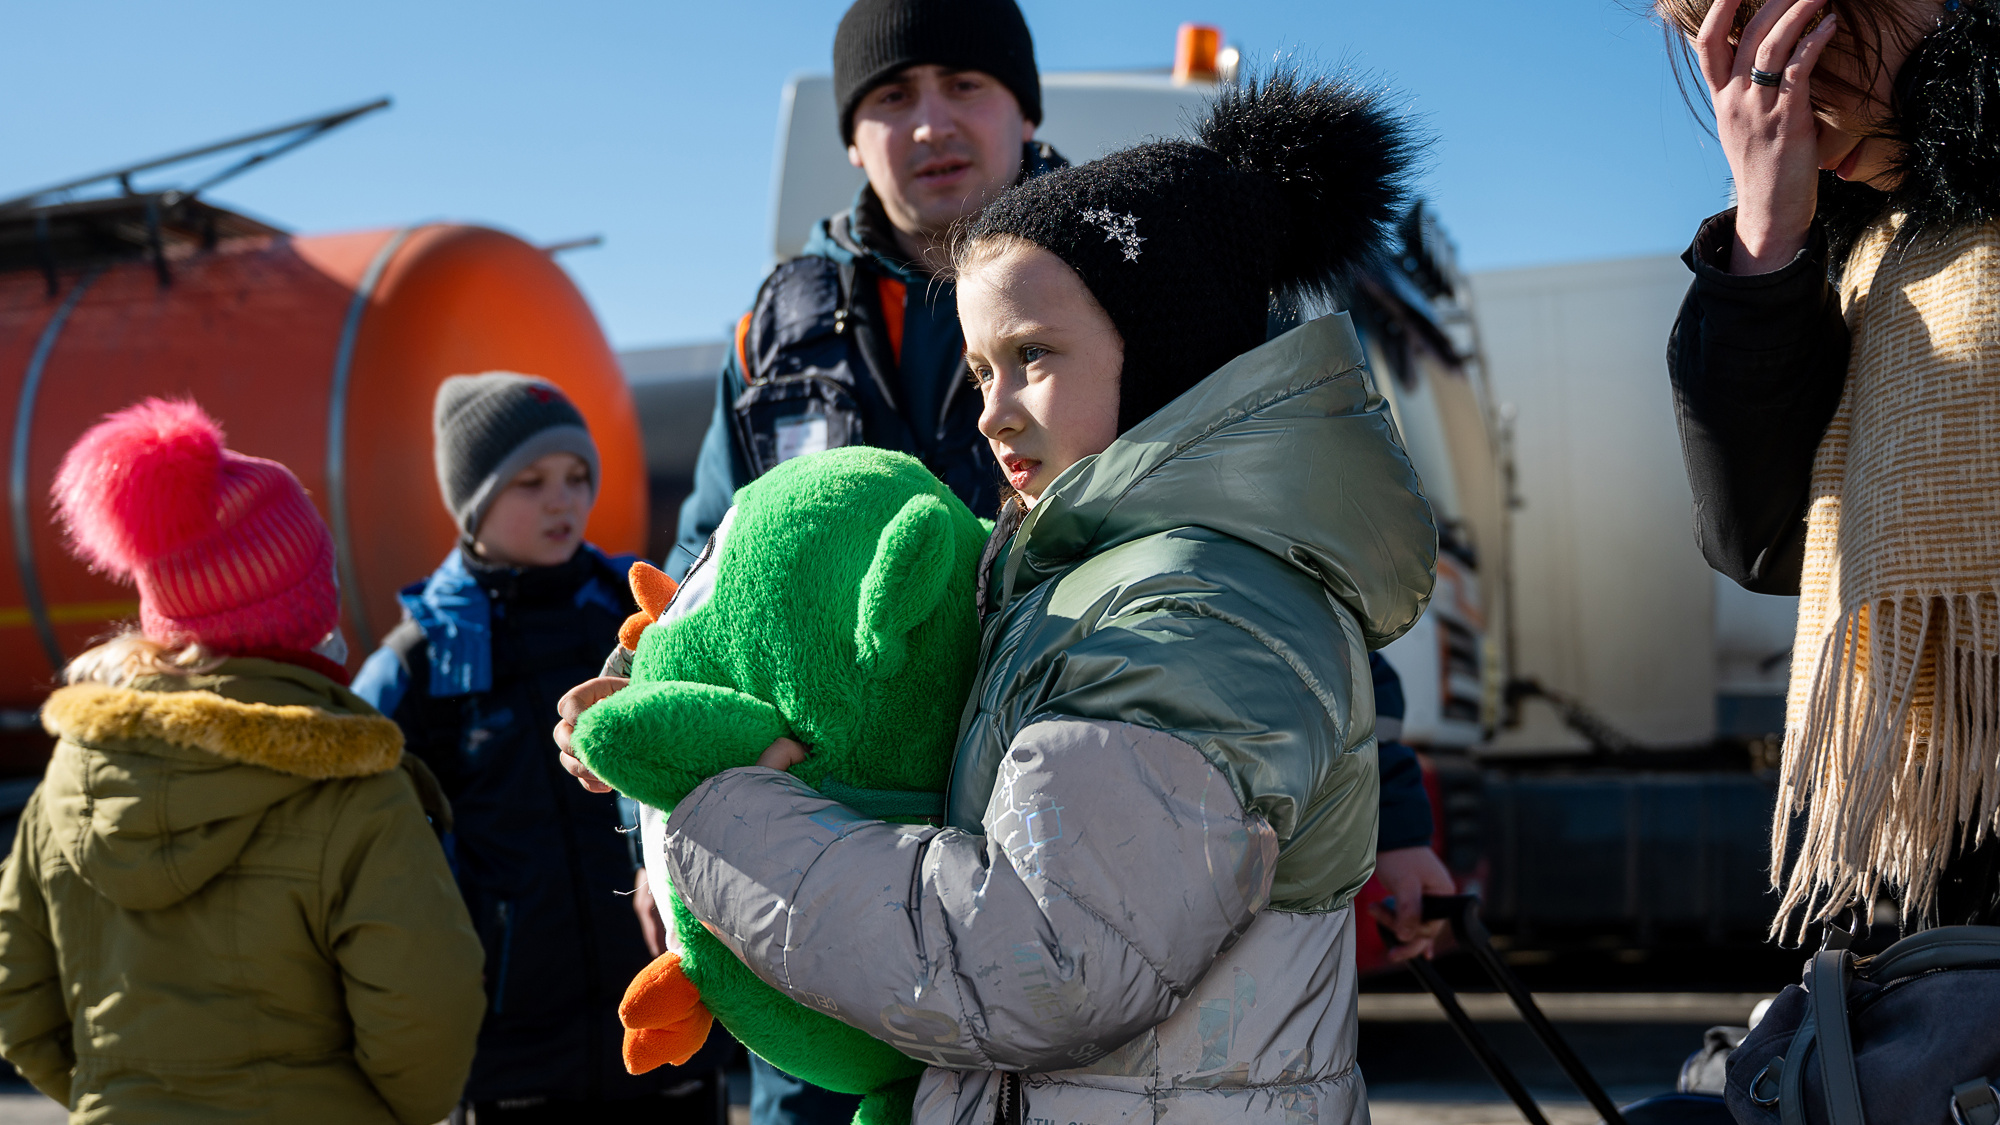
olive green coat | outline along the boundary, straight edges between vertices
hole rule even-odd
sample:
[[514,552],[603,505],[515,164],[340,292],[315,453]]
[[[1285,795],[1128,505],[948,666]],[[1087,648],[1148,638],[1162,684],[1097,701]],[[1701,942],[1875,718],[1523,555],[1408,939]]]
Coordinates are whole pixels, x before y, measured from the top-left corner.
[[424,1123],[444,1118],[460,1095],[483,1011],[482,952],[402,755],[399,729],[351,693],[315,672],[273,661],[234,658],[209,675],[146,677],[127,689],[84,683],[57,690],[43,709],[43,723],[59,740],[44,779],[26,807],[0,886],[0,1054],[80,1122]]

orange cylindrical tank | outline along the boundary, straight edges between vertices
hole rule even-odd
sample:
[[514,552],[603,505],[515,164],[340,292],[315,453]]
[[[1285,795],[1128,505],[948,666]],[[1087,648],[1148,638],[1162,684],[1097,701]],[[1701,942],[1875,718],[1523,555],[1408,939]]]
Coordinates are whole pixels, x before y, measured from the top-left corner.
[[171,281],[162,285],[150,260],[61,274],[53,295],[40,272],[0,272],[0,471],[7,479],[9,549],[0,553],[0,711],[30,711],[52,685],[60,664],[136,609],[135,593],[88,571],[65,551],[48,496],[56,466],[75,438],[102,416],[148,395],[189,395],[224,422],[232,449],[286,463],[308,489],[337,537],[346,631],[355,666],[399,619],[398,588],[429,573],[450,551],[457,536],[435,484],[430,430],[433,393],[452,374],[506,369],[546,377],[561,386],[584,414],[600,448],[604,480],[586,535],[610,552],[638,551],[645,541],[646,475],[636,414],[615,358],[582,294],[547,254],[511,235],[475,226],[432,224],[392,231],[237,240],[169,262]]

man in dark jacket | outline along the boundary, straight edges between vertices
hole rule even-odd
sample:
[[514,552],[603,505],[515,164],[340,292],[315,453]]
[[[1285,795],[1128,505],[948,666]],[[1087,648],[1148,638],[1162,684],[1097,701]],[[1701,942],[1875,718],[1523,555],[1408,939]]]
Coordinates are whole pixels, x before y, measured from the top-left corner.
[[774,269],[740,323],[718,384],[715,412],[699,456],[694,490],[679,514],[679,546],[665,569],[684,574],[742,486],[789,457],[855,443],[903,451],[919,458],[979,515],[993,517],[999,500],[999,474],[977,426],[981,400],[965,375],[954,288],[934,275],[943,263],[945,233],[1017,181],[1064,163],[1051,149],[1032,140],[1043,114],[1029,29],[1013,0],[860,0],[843,16],[834,45],[834,90],[850,161],[869,175],[852,208],[817,224],[801,256]]
[[[683,576],[729,508],[736,490],[790,457],[848,445],[870,445],[915,455],[979,515],[991,518],[998,508],[1000,475],[977,425],[982,400],[966,374],[953,285],[936,277],[947,232],[1021,179],[1064,164],[1053,150],[1032,140],[1043,113],[1030,32],[1014,0],[858,0],[842,18],[834,43],[834,93],[850,161],[869,176],[850,209],[817,223],[801,256],[775,268],[738,324],[718,384],[714,414],[697,461],[694,489],[680,511],[677,549],[662,565],[674,577]],[[859,1100],[806,1085],[752,1056],[752,1119],[755,1125],[846,1125]]]

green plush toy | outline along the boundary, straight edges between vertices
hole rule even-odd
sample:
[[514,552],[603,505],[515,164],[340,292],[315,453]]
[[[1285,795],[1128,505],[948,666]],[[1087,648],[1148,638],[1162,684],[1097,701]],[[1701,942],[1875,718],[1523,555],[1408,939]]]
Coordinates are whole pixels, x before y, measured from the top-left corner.
[[[602,780],[653,809],[669,811],[704,779],[729,768],[753,765],[772,741],[789,735],[811,748],[793,775],[865,815],[909,821],[940,813],[956,727],[976,666],[975,575],[987,528],[916,460],[903,454],[856,446],[789,460],[736,493],[736,506],[677,593],[663,575],[634,572],[634,590],[659,620],[630,622],[626,638],[635,638],[631,684],[583,712],[572,740],[577,754]],[[856,1121],[870,1125],[909,1121],[919,1063],[848,1025],[798,1005],[759,979],[668,894],[681,953],[664,955],[634,981],[624,1004],[627,1065],[636,1072],[690,1057],[706,1037],[712,1012],[746,1046],[780,1069],[827,1089],[866,1095]]]

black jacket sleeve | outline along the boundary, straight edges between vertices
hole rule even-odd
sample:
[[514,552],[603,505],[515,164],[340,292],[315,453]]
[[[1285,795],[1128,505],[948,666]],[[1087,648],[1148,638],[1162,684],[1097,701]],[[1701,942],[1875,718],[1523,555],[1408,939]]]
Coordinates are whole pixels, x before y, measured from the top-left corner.
[[1733,209],[1706,220],[1683,259],[1695,274],[1668,343],[1668,362],[1687,472],[1693,494],[1696,541],[1710,566],[1755,593],[1797,595],[1804,553],[1806,511],[1814,455],[1842,394],[1850,343],[1836,290],[1828,279],[1824,237],[1816,227],[1810,242],[1791,263],[1769,274],[1738,276],[1726,272],[1736,221]]
[[1378,743],[1378,758],[1380,777],[1378,852],[1430,845],[1433,837],[1434,821],[1420,763],[1413,749],[1398,741],[1383,741]]
[[1429,845],[1433,836],[1433,815],[1420,763],[1414,750],[1400,741],[1401,727],[1406,714],[1406,703],[1399,675],[1379,652],[1369,653],[1377,716],[1378,766],[1380,776],[1378,852]]
[[377,694],[369,700],[378,705],[387,704],[386,713],[404,733],[406,752],[421,761],[447,796],[459,793],[463,782],[460,747],[463,713],[459,699],[439,700],[431,697],[428,688],[430,665],[427,640],[418,624],[407,616],[384,639],[374,661],[387,653],[397,661],[399,677],[392,700]]
[[740,369],[736,348],[730,347],[717,383],[717,391],[711,420],[698,454],[693,490],[684,501],[678,517],[676,549],[661,564],[661,569],[677,581],[683,579],[732,505],[735,492],[752,479],[737,428],[731,424],[734,403],[746,388],[746,377]]

